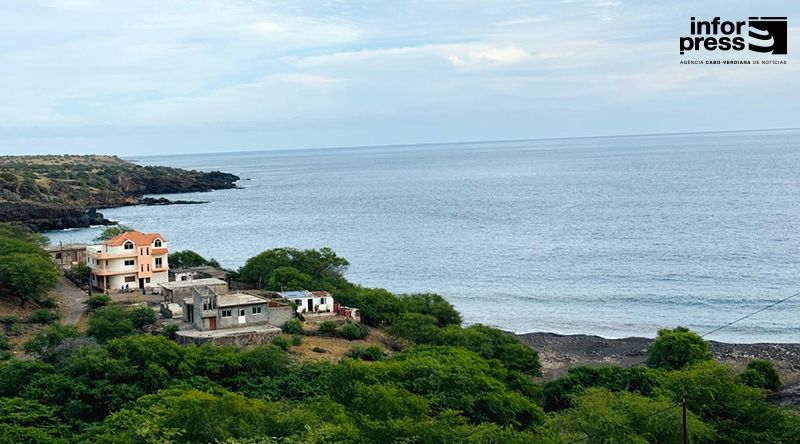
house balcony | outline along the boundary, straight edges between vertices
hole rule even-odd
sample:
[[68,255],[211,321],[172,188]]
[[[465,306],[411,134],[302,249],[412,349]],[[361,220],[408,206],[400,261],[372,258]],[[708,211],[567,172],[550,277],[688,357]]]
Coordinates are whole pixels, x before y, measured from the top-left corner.
[[114,254],[101,252],[99,253],[94,252],[90,252],[89,256],[99,260],[105,260],[121,258],[134,258],[138,256],[135,250],[131,250],[131,251],[123,253]]
[[126,274],[135,274],[137,271],[134,266],[129,269],[110,269],[101,267],[99,268],[95,268],[92,270],[95,275],[100,276],[108,276]]

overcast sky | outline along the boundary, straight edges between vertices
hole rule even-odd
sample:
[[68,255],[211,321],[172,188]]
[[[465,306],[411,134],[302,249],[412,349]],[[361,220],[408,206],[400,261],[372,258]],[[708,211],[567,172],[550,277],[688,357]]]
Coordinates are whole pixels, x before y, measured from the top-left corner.
[[[631,1],[585,0],[524,1],[476,0],[392,1],[129,0],[3,0],[0,11],[0,154],[90,152],[132,155],[553,137],[789,127],[800,127],[800,62],[799,1]],[[746,20],[751,15],[789,16],[789,64],[777,66],[679,66],[678,38],[688,33],[689,16]]]

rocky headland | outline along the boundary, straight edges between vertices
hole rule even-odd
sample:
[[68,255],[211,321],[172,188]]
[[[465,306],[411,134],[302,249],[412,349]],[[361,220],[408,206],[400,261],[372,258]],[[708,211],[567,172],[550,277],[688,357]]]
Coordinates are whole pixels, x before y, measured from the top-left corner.
[[0,222],[17,222],[25,224],[35,231],[43,231],[113,224],[97,210],[129,205],[158,205],[203,203],[195,201],[172,201],[165,198],[151,198],[144,195],[196,192],[235,188],[238,176],[218,171],[206,172],[159,166],[143,166],[112,156],[91,155],[87,156],[69,155],[59,156],[10,156],[0,157]]

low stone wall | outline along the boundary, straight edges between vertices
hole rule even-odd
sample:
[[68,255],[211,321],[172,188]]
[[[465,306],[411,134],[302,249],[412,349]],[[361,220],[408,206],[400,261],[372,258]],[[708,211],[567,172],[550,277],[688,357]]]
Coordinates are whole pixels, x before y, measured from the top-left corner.
[[176,332],[175,341],[181,345],[194,344],[199,345],[209,343],[216,345],[222,345],[243,346],[269,344],[273,338],[281,333],[280,329],[272,327],[266,327],[262,328],[245,331],[232,331],[232,329],[218,330],[208,333],[200,334],[196,334],[196,331],[180,331]]

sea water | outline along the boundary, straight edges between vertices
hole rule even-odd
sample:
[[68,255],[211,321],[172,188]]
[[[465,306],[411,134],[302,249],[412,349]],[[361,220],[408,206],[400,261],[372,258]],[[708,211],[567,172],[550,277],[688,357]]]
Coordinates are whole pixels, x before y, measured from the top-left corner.
[[[437,292],[453,303],[468,323],[482,323],[518,332],[546,331],[619,337],[633,335],[654,336],[659,328],[683,325],[703,333],[800,291],[800,131],[765,131],[426,145],[200,154],[136,158],[140,164],[231,172],[240,176],[242,189],[173,195],[168,198],[208,201],[201,205],[141,206],[103,210],[104,216],[147,232],[161,232],[168,240],[171,251],[190,249],[234,269],[264,249],[287,246],[299,248],[330,247],[351,262],[345,277],[354,282],[398,292]],[[800,342],[800,296],[711,335],[708,339],[750,342]],[[53,242],[89,241],[102,229],[96,228],[49,233]]]

